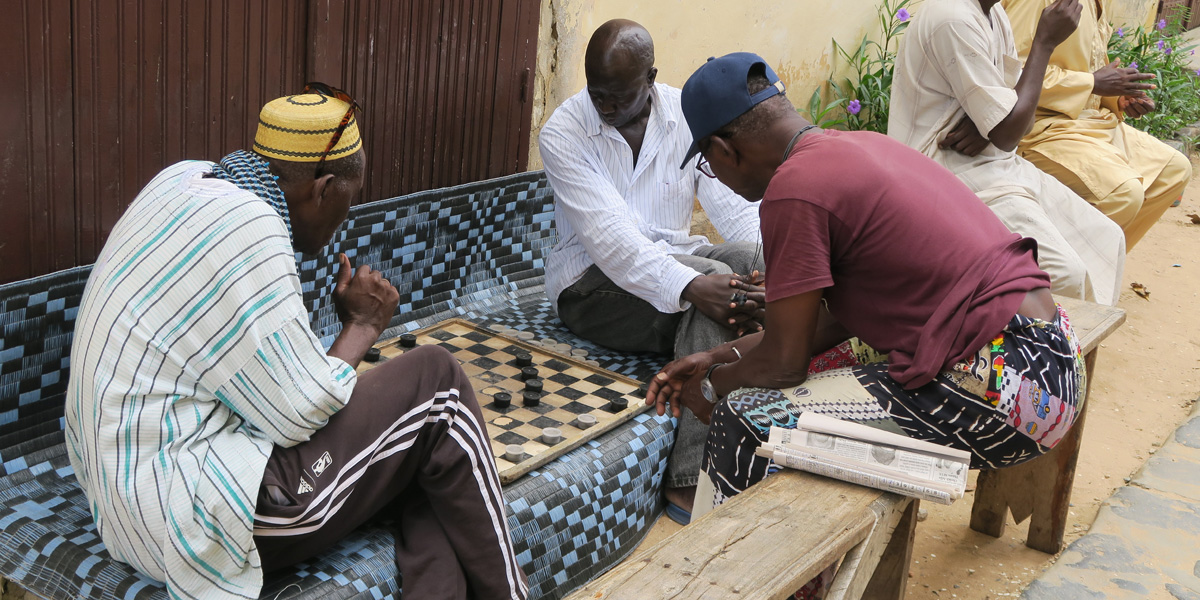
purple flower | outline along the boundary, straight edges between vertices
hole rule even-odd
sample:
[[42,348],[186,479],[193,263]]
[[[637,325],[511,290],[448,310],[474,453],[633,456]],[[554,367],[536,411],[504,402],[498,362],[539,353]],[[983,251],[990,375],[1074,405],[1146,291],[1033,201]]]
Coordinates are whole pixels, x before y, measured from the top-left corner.
[[1123,27],[1121,27],[1117,29],[1116,34],[1119,38],[1123,38],[1124,34]]
[[1164,53],[1168,55],[1172,53],[1173,49],[1174,48],[1168,47],[1167,46],[1164,50]]
[[1195,49],[1191,50],[1189,54],[1191,55],[1195,55]]
[[861,109],[861,104],[859,100],[855,99],[850,102],[847,107],[847,112],[852,115],[856,115],[860,113]]
[[901,22],[906,22],[912,16],[906,9],[902,8],[897,11],[895,18]]
[[1157,48],[1161,51],[1163,51],[1165,47],[1165,43],[1163,40],[1159,40],[1156,44]]
[[1131,62],[1129,65],[1129,67],[1134,69],[1138,69],[1138,64],[1135,62]]
[[1167,23],[1165,19],[1161,19],[1156,25],[1157,29],[1161,31],[1165,29],[1167,25]]
[[1200,77],[1200,69],[1197,69],[1196,72],[1197,77]]

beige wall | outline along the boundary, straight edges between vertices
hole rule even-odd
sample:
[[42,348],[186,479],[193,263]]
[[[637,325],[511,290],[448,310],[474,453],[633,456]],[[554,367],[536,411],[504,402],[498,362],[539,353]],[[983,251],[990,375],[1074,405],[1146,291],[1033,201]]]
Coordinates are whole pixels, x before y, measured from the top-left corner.
[[1158,4],[1157,0],[1106,0],[1105,4],[1108,9],[1109,18],[1117,25],[1123,26],[1143,24],[1149,26],[1154,22],[1157,15]]
[[[794,104],[805,105],[812,92],[829,77],[834,60],[831,38],[845,45],[855,45],[865,33],[878,35],[877,0],[542,0],[537,70],[535,81],[530,160],[530,169],[542,168],[537,146],[537,133],[557,105],[584,87],[583,54],[590,35],[601,24],[612,18],[631,18],[647,27],[655,41],[658,81],[679,87],[707,57],[737,51],[753,51],[765,57],[788,87]],[[1115,21],[1122,23],[1148,21],[1158,0],[1105,0]],[[911,10],[919,14],[919,3]]]

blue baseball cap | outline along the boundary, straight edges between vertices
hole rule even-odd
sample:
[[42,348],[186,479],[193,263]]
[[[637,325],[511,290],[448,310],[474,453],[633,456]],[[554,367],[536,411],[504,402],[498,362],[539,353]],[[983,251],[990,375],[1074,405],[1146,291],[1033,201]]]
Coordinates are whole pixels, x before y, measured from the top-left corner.
[[[784,91],[784,86],[772,69],[763,58],[754,53],[736,52],[717,58],[711,58],[689,77],[682,90],[681,101],[683,112],[693,137],[693,141],[680,168],[684,168],[699,152],[698,142],[710,136],[761,102]],[[757,64],[762,64],[770,86],[752,95],[748,92],[747,79],[750,69]]]

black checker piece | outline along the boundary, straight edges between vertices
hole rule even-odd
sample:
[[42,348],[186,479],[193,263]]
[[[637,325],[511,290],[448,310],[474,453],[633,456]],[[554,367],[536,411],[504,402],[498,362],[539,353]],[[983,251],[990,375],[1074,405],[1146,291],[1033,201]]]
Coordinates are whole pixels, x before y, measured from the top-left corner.
[[547,378],[550,381],[566,386],[570,386],[579,381],[579,379],[565,373],[558,373]]

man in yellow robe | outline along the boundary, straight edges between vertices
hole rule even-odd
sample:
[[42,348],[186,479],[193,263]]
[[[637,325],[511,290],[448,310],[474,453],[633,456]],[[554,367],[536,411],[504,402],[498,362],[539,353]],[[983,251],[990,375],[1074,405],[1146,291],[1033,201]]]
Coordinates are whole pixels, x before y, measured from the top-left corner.
[[[1191,177],[1191,165],[1182,154],[1153,137],[1122,122],[1126,116],[1137,118],[1155,109],[1145,90],[1153,89],[1152,76],[1107,60],[1107,43],[1113,31],[1099,0],[1085,0],[1077,31],[1053,51],[1045,77],[1033,128],[1023,139],[1018,149],[1022,156],[1047,173],[1053,175],[1116,222],[1125,232],[1127,249],[1132,249],[1175,199],[1179,198]],[[1020,58],[1027,59],[1041,13],[1053,0],[1003,0],[1003,5],[1010,18]]]

